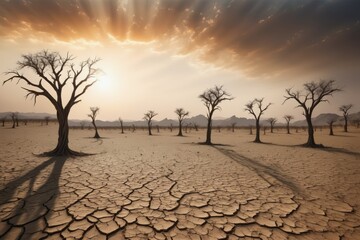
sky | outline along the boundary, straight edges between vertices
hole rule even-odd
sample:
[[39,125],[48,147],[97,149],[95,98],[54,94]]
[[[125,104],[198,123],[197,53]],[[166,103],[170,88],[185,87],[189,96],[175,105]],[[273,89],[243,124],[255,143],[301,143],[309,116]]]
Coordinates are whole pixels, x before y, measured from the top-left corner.
[[[216,118],[234,116],[252,118],[244,109],[244,105],[255,98],[265,98],[265,103],[272,102],[272,106],[264,113],[263,118],[276,117],[280,120],[286,114],[292,114],[297,121],[303,118],[301,109],[295,107],[297,103],[289,101],[283,104],[286,87],[300,90],[305,82],[334,79],[342,91],[329,98],[329,103],[323,103],[315,110],[314,115],[327,112],[340,114],[338,107],[344,104],[355,104],[351,112],[360,111],[359,101],[360,81],[360,1],[356,0],[202,0],[136,0],[132,1],[108,0],[79,0],[75,1],[47,0],[0,0],[0,82],[7,79],[5,72],[15,69],[23,54],[35,53],[44,50],[55,51],[65,56],[68,52],[76,57],[74,63],[97,57],[102,59],[96,66],[102,70],[96,82],[73,108],[69,117],[73,119],[86,119],[90,106],[100,107],[99,120],[115,120],[120,117],[126,120],[140,120],[148,110],[153,110],[159,114],[155,119],[176,118],[174,110],[180,107],[190,111],[190,116],[207,113],[205,107],[197,96],[216,85],[223,85],[225,90],[233,96],[234,100],[221,103],[222,111],[215,114]],[[14,82],[0,86],[0,112],[56,112],[46,98],[39,98],[36,104],[30,99],[25,99],[26,92],[20,87],[25,85]],[[38,78],[34,74],[24,71],[32,78]]]

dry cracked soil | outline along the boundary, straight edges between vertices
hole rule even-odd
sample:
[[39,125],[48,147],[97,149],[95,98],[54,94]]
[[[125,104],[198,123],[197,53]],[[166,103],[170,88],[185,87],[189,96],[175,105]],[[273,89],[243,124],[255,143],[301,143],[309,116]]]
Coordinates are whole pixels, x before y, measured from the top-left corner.
[[39,157],[33,154],[52,149],[56,140],[56,126],[23,126],[16,129],[0,128],[0,173],[0,239],[274,239],[360,239],[360,158],[358,152],[360,148],[360,132],[357,128],[350,133],[330,137],[325,132],[317,132],[316,138],[329,147],[324,149],[311,149],[295,146],[307,140],[304,132],[288,135],[281,131],[262,136],[266,144],[257,144],[250,142],[254,138],[244,130],[213,132],[213,140],[224,145],[207,146],[198,144],[205,135],[204,131],[186,133],[187,137],[175,137],[176,133],[163,130],[154,136],[147,136],[145,131],[127,132],[121,135],[119,130],[102,130],[103,139],[97,140],[92,139],[93,132],[89,130],[70,130],[71,148],[97,154],[84,157]]

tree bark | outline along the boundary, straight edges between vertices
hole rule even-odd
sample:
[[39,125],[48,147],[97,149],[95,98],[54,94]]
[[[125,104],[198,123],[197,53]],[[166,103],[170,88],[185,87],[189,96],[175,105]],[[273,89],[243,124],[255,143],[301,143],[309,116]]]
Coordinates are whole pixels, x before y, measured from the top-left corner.
[[212,122],[212,117],[213,113],[212,111],[209,115],[208,119],[207,130],[206,139],[205,144],[211,145],[212,144],[211,142],[211,138]]
[[306,144],[306,146],[312,147],[316,147],[316,144],[314,138],[314,130],[311,119],[311,116],[307,115],[306,114],[306,119],[308,127],[308,140]]
[[290,134],[290,124],[291,123],[287,122],[287,134]]
[[98,133],[97,127],[95,123],[95,121],[93,118],[92,123],[95,129],[95,133],[94,138],[100,138],[100,135]]
[[345,123],[344,126],[344,132],[348,132],[348,120],[347,116],[344,115],[344,119]]
[[261,143],[260,136],[260,128],[259,119],[256,119],[256,137],[254,141],[254,142],[259,143]]
[[148,122],[148,129],[149,135],[152,135],[151,128],[151,124],[152,123]]
[[182,123],[183,122],[179,121],[179,132],[177,136],[183,136],[182,131]]
[[330,127],[330,131],[329,135],[334,135],[333,132],[333,124],[332,123],[328,126]]
[[69,134],[68,117],[68,113],[63,110],[57,110],[57,117],[59,125],[58,130],[58,141],[57,145],[54,150],[53,150],[44,154],[49,155],[54,155],[59,156],[68,155],[72,155],[77,154],[69,148],[68,143],[69,142],[68,138]]

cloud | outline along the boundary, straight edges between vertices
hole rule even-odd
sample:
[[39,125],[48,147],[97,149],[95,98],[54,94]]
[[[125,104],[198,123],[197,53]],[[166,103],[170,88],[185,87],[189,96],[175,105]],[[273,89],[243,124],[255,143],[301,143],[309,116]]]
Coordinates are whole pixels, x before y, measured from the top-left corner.
[[0,37],[13,38],[31,33],[43,37],[44,35],[63,41],[73,41],[79,39],[95,41],[104,41],[114,38],[119,41],[133,40],[138,41],[156,41],[167,46],[174,43],[180,53],[201,52],[200,58],[215,65],[238,69],[248,74],[273,75],[289,72],[293,73],[308,71],[325,71],[334,67],[355,72],[360,62],[360,16],[358,12],[360,1],[356,0],[273,0],[269,1],[253,0],[184,0],[180,1],[164,0],[153,1],[147,0],[120,1],[116,0],[81,0],[73,1],[51,0],[13,0],[0,2]]

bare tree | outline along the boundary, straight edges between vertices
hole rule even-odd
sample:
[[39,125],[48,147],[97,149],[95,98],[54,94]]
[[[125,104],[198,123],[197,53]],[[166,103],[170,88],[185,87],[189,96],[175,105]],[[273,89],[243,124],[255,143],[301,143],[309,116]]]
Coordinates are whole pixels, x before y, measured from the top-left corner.
[[277,119],[275,118],[270,118],[266,120],[269,122],[270,126],[270,132],[273,133],[273,129],[275,124],[277,121]]
[[232,122],[231,125],[232,132],[236,132],[235,131],[236,122]]
[[344,132],[348,132],[348,114],[349,116],[348,111],[354,106],[351,104],[347,104],[349,105],[343,105],[339,107],[339,110],[343,113],[344,121]]
[[123,121],[121,117],[119,119],[121,129],[121,133],[124,134],[124,132]]
[[17,113],[13,112],[10,114],[12,120],[13,126],[12,124],[12,128],[15,128],[16,126]]
[[[264,98],[259,99],[255,98],[254,100],[245,105],[245,111],[247,111],[254,116],[256,124],[256,137],[254,141],[254,142],[261,143],[260,136],[260,119],[263,112],[267,110],[270,105],[272,105],[272,103],[267,104],[264,108],[263,103]],[[257,111],[253,108],[256,106],[257,106],[259,110]]]
[[144,114],[144,118],[143,119],[147,121],[148,129],[149,136],[150,135],[152,135],[151,129],[152,123],[152,119],[159,114],[151,110],[148,111],[148,112]]
[[85,121],[81,121],[80,124],[81,130],[83,130],[86,124],[86,122]]
[[285,115],[284,118],[286,121],[287,134],[290,134],[290,121],[294,119],[295,118],[291,115]]
[[233,98],[231,95],[221,88],[223,88],[223,86],[215,86],[214,88],[206,90],[203,94],[199,95],[199,97],[203,102],[207,109],[207,117],[208,121],[207,126],[207,131],[205,144],[211,145],[211,139],[212,119],[213,115],[216,110],[221,110],[221,107],[218,105],[222,102],[226,100],[232,100]]
[[49,124],[49,120],[50,118],[51,117],[48,116],[44,117],[44,119],[47,126]]
[[198,129],[198,125],[195,123],[191,124],[194,126],[195,131],[196,131],[200,130]]
[[99,107],[90,107],[91,113],[87,115],[91,118],[93,126],[94,126],[95,132],[94,138],[100,138],[100,134],[99,136],[98,131],[96,124],[96,118],[99,112]]
[[333,123],[337,120],[334,118],[332,118],[327,121],[327,122],[329,125],[329,135],[332,135],[330,136],[334,135],[333,132]]
[[2,123],[2,127],[6,126],[5,125],[6,119],[8,117],[4,116],[1,118]]
[[310,147],[317,147],[322,146],[315,143],[314,134],[314,130],[312,122],[312,115],[314,110],[319,103],[324,102],[329,102],[326,98],[328,96],[332,96],[333,93],[340,91],[340,89],[334,86],[334,80],[321,80],[317,82],[311,82],[303,84],[305,92],[298,91],[294,91],[290,88],[286,90],[287,95],[283,97],[285,97],[284,104],[287,100],[292,99],[298,103],[297,107],[303,108],[303,114],[306,119],[308,127],[308,140],[305,146]]
[[[29,86],[21,88],[27,91],[27,97],[32,95],[35,105],[37,97],[42,96],[49,100],[56,110],[57,114],[57,119],[59,124],[58,135],[58,142],[56,147],[51,151],[43,154],[48,155],[78,155],[79,153],[71,150],[68,145],[68,135],[69,133],[68,118],[70,111],[73,106],[81,101],[80,98],[95,82],[94,78],[98,70],[94,66],[100,59],[89,59],[80,63],[77,68],[73,62],[74,58],[68,54],[64,57],[57,52],[42,51],[35,54],[27,54],[22,56],[22,60],[17,63],[18,69],[6,73],[10,76],[4,83],[14,80],[25,83]],[[33,70],[38,77],[31,79],[22,74],[20,70],[28,69]],[[65,86],[71,87],[70,91],[69,100],[66,102],[63,95],[63,90]]]
[[189,115],[189,112],[184,110],[183,108],[177,108],[175,111],[176,115],[177,113],[179,124],[179,131],[177,136],[183,136],[182,131],[182,126],[184,118]]

